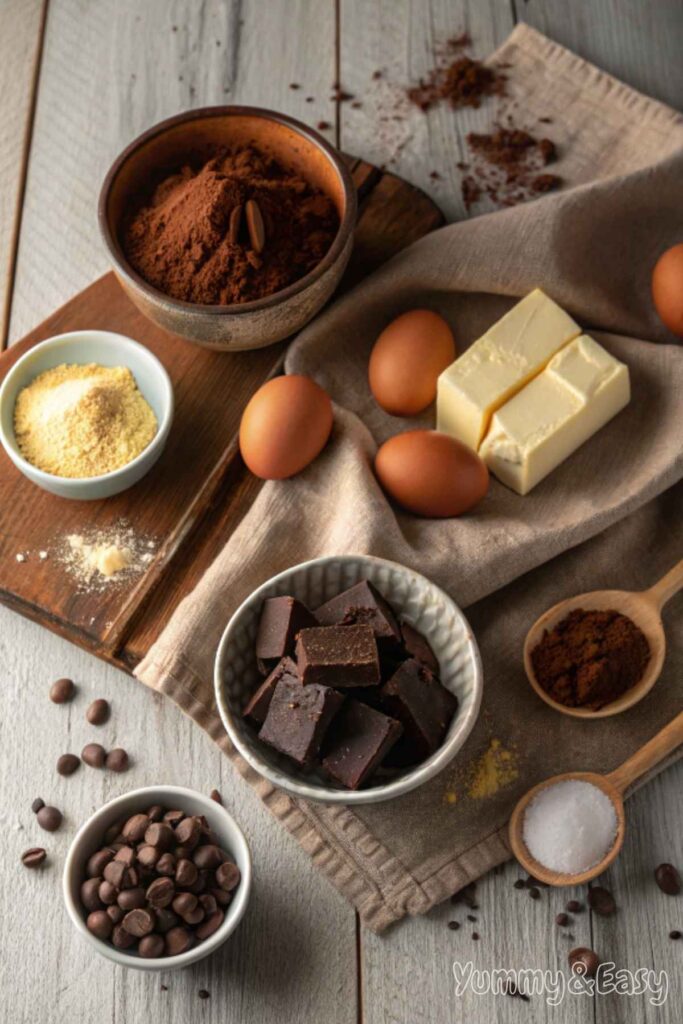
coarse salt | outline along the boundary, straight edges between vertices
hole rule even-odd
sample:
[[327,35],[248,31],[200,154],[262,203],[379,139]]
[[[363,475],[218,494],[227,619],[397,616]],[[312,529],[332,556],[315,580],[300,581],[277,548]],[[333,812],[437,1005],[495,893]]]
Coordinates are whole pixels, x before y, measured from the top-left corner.
[[612,800],[599,788],[591,783],[579,780],[565,780],[546,787],[531,801],[525,812],[523,822],[523,839],[531,855],[547,869],[561,873],[576,874],[589,870],[604,858],[613,845],[617,834],[618,820]]

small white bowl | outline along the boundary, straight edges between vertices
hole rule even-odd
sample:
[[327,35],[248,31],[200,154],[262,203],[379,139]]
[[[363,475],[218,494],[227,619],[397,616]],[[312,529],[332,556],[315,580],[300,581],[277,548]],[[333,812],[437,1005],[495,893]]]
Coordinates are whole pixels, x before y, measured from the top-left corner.
[[[171,429],[174,405],[172,383],[163,365],[146,347],[123,335],[105,331],[83,330],[56,336],[34,346],[11,367],[0,388],[0,441],[15,466],[36,485],[61,497],[84,500],[102,499],[124,491],[140,480],[155,464],[162,452]],[[14,433],[14,409],[18,393],[40,374],[62,364],[90,364],[127,367],[133,374],[140,391],[154,412],[158,425],[157,433],[145,450],[127,465],[106,474],[85,478],[70,478],[53,475],[36,468],[21,455]]]
[[[481,661],[476,641],[462,611],[445,592],[419,574],[399,564],[371,556],[351,555],[323,557],[292,567],[262,584],[235,612],[225,630],[216,655],[214,675],[216,698],[221,718],[233,744],[248,763],[266,779],[292,795],[321,802],[349,805],[376,803],[405,794],[438,774],[463,746],[477,719],[482,697],[483,681]],[[299,769],[292,761],[258,740],[256,731],[240,713],[261,679],[255,661],[255,641],[262,604],[267,597],[290,595],[299,599],[312,610],[365,578],[372,582],[400,616],[426,636],[440,664],[442,684],[458,697],[459,706],[441,748],[417,766],[394,775],[378,774],[368,787],[353,791],[338,786],[318,771]]]
[[[63,894],[68,913],[77,930],[97,953],[122,966],[147,971],[164,971],[185,967],[206,957],[217,949],[237,927],[246,910],[250,895],[252,876],[251,856],[244,834],[226,809],[208,797],[189,789],[173,786],[152,786],[138,789],[110,801],[88,819],[75,836],[68,852],[63,873]],[[109,826],[118,820],[143,811],[157,803],[169,809],[179,809],[195,815],[204,815],[220,840],[220,844],[232,857],[240,870],[241,879],[233,900],[226,909],[223,923],[210,937],[183,953],[175,956],[148,959],[117,949],[110,943],[95,937],[87,928],[85,922],[87,914],[80,901],[80,887],[85,878],[85,866],[89,856],[103,845],[103,836]]]

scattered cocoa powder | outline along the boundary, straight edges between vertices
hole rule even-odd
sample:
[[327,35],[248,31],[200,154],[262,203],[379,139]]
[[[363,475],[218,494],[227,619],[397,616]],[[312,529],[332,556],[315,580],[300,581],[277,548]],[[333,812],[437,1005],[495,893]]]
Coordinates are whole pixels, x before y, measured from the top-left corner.
[[441,100],[447,101],[452,108],[465,107],[479,107],[483,98],[494,95],[504,95],[506,78],[500,71],[464,54],[445,66],[440,63],[423,79],[415,86],[410,87],[407,91],[408,98],[423,111],[429,110],[433,105]]
[[646,637],[633,621],[615,610],[590,611],[575,609],[551,631],[545,631],[543,637],[530,656],[537,681],[555,701],[570,707],[587,706],[597,709],[615,700],[641,679],[650,658],[650,650]]
[[[329,249],[340,223],[331,199],[269,155],[251,146],[214,152],[206,162],[186,165],[167,177],[132,212],[124,229],[122,241],[127,259],[145,281],[174,298],[194,303],[226,305],[258,299],[283,289],[313,269]],[[262,219],[264,231],[254,234],[254,224]]]
[[559,176],[541,172],[544,167],[555,160],[557,156],[555,144],[548,138],[537,139],[528,132],[511,125],[507,127],[496,126],[493,132],[485,134],[469,133],[466,140],[473,158],[473,164],[459,164],[459,169],[470,171],[463,178],[461,184],[463,200],[468,210],[485,195],[498,206],[510,206],[561,186],[562,180]]

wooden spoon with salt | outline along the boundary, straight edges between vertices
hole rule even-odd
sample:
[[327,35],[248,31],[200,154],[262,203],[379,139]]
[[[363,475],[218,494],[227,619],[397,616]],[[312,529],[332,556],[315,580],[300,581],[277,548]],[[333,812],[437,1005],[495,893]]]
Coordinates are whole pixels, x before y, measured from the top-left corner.
[[[625,820],[623,794],[628,787],[683,743],[683,711],[620,766],[606,775],[589,772],[571,772],[552,777],[533,787],[518,802],[513,811],[509,824],[509,842],[516,859],[529,874],[540,881],[553,886],[575,885],[589,881],[604,871],[616,858],[623,844],[625,832]],[[617,819],[617,830],[614,842],[602,859],[586,871],[576,874],[561,873],[547,868],[532,856],[525,843],[523,833],[525,811],[531,802],[542,790],[561,781],[584,781],[597,787],[607,795],[613,804]]]
[[[613,590],[599,590],[575,596],[560,602],[541,615],[528,632],[524,646],[524,666],[530,684],[541,699],[550,706],[566,715],[583,718],[603,718],[622,712],[639,702],[653,687],[661,672],[665,656],[666,642],[661,616],[662,607],[683,587],[683,559],[661,579],[647,590],[640,592]],[[589,707],[569,707],[556,701],[545,691],[536,678],[532,663],[531,654],[542,638],[545,631],[550,631],[575,609],[594,610],[614,610],[631,619],[644,633],[650,648],[650,659],[642,678],[617,699],[596,710]]]

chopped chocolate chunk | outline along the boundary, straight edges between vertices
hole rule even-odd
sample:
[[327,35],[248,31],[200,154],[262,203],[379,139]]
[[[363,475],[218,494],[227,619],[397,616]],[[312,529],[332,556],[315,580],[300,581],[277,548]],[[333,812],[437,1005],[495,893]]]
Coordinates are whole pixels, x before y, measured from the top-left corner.
[[245,718],[249,718],[254,722],[262,725],[265,720],[274,691],[279,681],[284,678],[301,685],[295,662],[290,657],[284,657],[256,690],[247,704],[242,713]]
[[415,659],[410,659],[402,664],[387,683],[382,686],[381,694],[387,711],[403,724],[404,735],[393,751],[389,760],[394,765],[404,765],[413,764],[425,759],[440,746],[458,706],[457,698],[442,686],[438,679]]
[[335,719],[325,742],[322,764],[332,778],[349,789],[358,789],[372,774],[401,735],[402,727],[399,722],[355,700],[350,697]]
[[278,660],[287,655],[293,654],[296,637],[300,630],[317,625],[316,619],[302,603],[291,597],[278,597],[267,599],[264,603],[259,624],[256,644],[256,657],[265,663],[272,659]]
[[302,766],[310,764],[318,754],[321,742],[332,719],[342,705],[344,697],[331,688],[314,684],[304,687],[299,680],[293,681],[288,677],[284,677],[278,682],[272,697],[265,721],[259,733],[259,738],[291,758]]
[[430,645],[424,636],[408,622],[402,620],[401,625],[404,646],[410,657],[414,658],[433,673],[438,676],[440,669],[439,663]]
[[393,610],[385,599],[369,581],[364,580],[328,601],[315,611],[315,616],[321,626],[366,624],[371,626],[381,650],[396,648],[401,644],[401,630]]
[[316,627],[302,630],[297,640],[296,655],[300,675],[305,685],[316,683],[344,688],[377,684],[380,680],[380,670],[378,652],[372,628],[368,625]]

